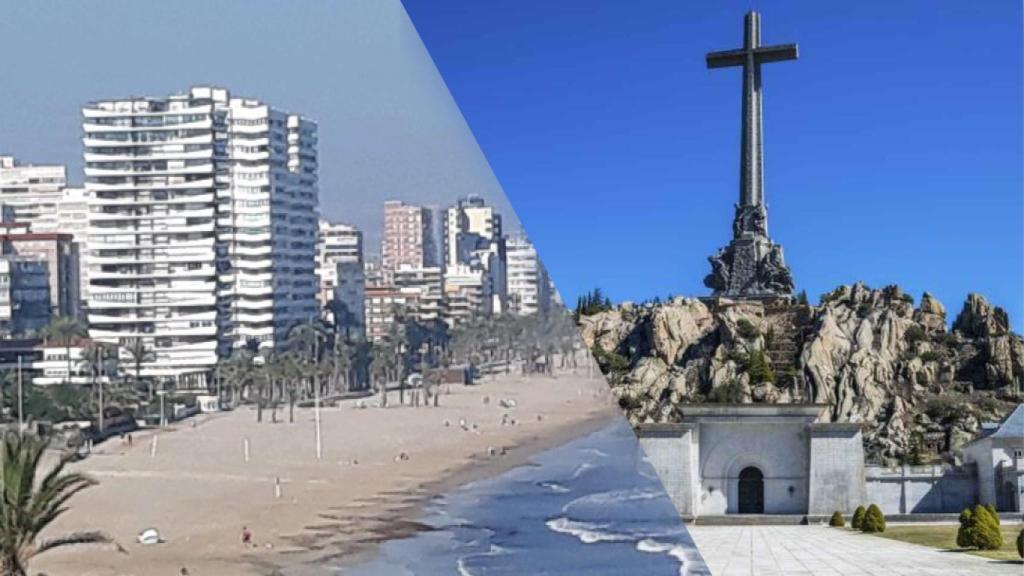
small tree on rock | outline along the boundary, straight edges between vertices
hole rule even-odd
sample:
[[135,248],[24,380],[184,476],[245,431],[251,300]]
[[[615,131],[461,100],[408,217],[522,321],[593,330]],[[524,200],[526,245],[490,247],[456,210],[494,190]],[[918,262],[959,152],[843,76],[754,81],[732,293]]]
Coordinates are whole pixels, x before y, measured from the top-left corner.
[[843,516],[840,511],[835,511],[832,515],[828,524],[832,527],[841,528],[845,526],[845,521]]

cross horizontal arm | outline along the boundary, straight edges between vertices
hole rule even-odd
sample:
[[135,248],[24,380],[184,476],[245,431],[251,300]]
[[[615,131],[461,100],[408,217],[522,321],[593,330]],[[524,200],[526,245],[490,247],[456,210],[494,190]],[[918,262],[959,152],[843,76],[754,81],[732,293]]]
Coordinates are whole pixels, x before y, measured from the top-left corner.
[[763,63],[790,60],[794,60],[798,58],[798,48],[796,44],[787,44],[783,45],[777,45],[761,47],[754,50],[755,58],[758,62]]
[[757,48],[753,50],[741,49],[714,52],[706,54],[706,61],[708,69],[727,67],[740,66],[745,63],[747,55],[753,52],[756,63],[764,63],[798,59],[798,48],[796,44],[784,44]]
[[743,65],[745,61],[748,51],[744,49],[731,50],[708,53],[706,56],[706,61],[708,69],[735,66]]

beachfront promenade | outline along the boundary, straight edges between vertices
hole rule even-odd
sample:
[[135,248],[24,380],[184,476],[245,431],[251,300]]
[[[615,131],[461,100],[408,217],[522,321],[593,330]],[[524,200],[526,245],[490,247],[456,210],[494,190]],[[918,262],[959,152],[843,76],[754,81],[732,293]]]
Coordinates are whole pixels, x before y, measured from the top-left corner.
[[716,576],[855,576],[863,575],[882,576],[1008,576],[1021,574],[1021,564],[995,561],[968,554],[944,551],[882,538],[857,532],[817,526],[687,526],[710,571]]
[[[127,553],[108,548],[83,547],[57,551],[38,560],[38,570],[52,576],[112,576],[116,574],[176,574],[181,566],[193,573],[232,576],[268,573],[280,567],[285,574],[304,574],[302,566],[312,561],[320,567],[342,564],[371,549],[376,542],[415,531],[418,505],[427,496],[482,475],[492,475],[523,462],[530,454],[595,429],[616,413],[603,378],[580,369],[579,375],[489,377],[477,386],[453,386],[436,407],[399,407],[397,392],[392,392],[388,409],[374,407],[377,398],[350,401],[322,410],[323,459],[315,459],[313,410],[296,408],[295,423],[287,424],[287,409],[281,411],[275,424],[265,412],[262,424],[250,408],[206,416],[162,430],[151,433],[135,433],[132,448],[114,439],[97,447],[97,453],[74,466],[98,480],[99,485],[78,495],[54,532],[101,529],[114,537]],[[139,531],[152,527],[158,529],[166,542],[145,547],[135,541]],[[256,547],[242,547],[239,536],[243,525],[252,530]]]

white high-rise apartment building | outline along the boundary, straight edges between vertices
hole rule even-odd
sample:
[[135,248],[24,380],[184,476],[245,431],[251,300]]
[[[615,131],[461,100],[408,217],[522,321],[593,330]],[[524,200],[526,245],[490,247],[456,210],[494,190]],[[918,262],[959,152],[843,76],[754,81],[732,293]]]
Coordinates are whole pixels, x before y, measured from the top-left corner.
[[362,232],[353,226],[341,223],[332,223],[322,218],[319,222],[319,234],[317,256],[317,274],[319,278],[320,288],[319,299],[322,306],[327,304],[333,296],[338,282],[338,263],[358,263],[361,267],[364,261],[363,254],[363,237]]
[[14,212],[14,221],[30,223],[34,233],[48,233],[62,231],[58,229],[57,211],[67,182],[65,165],[20,165],[13,156],[0,156],[0,204]]
[[171,97],[97,101],[83,108],[85,182],[90,210],[88,227],[89,323],[93,339],[118,343],[141,337],[153,351],[156,359],[144,365],[144,375],[171,379],[183,386],[203,386],[218,355],[252,341],[271,347],[295,324],[317,316],[315,263],[317,189],[316,124],[252,100],[231,97],[225,89],[198,87]]
[[58,203],[56,217],[58,230],[62,233],[71,234],[74,242],[78,244],[79,258],[79,275],[80,281],[79,294],[84,303],[88,299],[88,265],[87,254],[88,216],[89,212],[87,191],[83,188],[65,188]]
[[546,314],[550,308],[551,302],[550,284],[547,273],[539,259],[536,250],[530,241],[523,235],[515,235],[506,240],[507,284],[509,311],[517,315]]

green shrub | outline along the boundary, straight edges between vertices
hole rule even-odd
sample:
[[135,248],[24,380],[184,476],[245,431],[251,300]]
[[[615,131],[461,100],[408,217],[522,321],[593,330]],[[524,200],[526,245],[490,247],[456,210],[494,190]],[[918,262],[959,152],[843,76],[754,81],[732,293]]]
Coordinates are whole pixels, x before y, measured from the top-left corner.
[[997,517],[992,514],[986,506],[979,505],[974,508],[972,537],[970,542],[971,546],[980,550],[996,550],[1002,547],[1003,540]]
[[1018,554],[1021,558],[1024,558],[1024,529],[1021,529],[1018,534],[1016,541],[1016,546]]
[[774,382],[775,378],[774,372],[765,357],[763,352],[759,350],[752,351],[747,360],[745,370],[748,374],[753,384],[764,382]]
[[921,360],[926,363],[933,362],[938,362],[940,358],[939,354],[933,351],[925,351],[920,356]]
[[862,505],[857,507],[852,518],[851,523],[851,527],[856,530],[861,530],[863,526],[863,522],[866,514],[866,508]]
[[742,318],[737,321],[737,332],[742,338],[750,340],[760,336],[760,330],[751,322],[745,318]]
[[862,524],[861,530],[866,533],[881,533],[885,531],[886,527],[885,519],[883,513],[877,505],[871,503],[866,512]]
[[991,502],[985,505],[986,510],[990,513],[992,518],[998,527],[1001,523],[998,513],[995,507]]
[[592,353],[603,374],[609,374],[624,373],[628,371],[630,367],[630,363],[629,359],[613,351],[606,351],[597,344],[592,349]]
[[709,401],[713,403],[728,403],[735,404],[743,402],[744,393],[742,384],[739,380],[734,378],[727,382],[714,387],[710,391],[708,395]]
[[910,326],[906,331],[904,336],[906,341],[912,344],[925,339],[926,335],[924,329],[920,326],[915,324]]
[[830,518],[829,525],[833,527],[841,528],[845,526],[845,521],[843,516],[840,511],[835,511]]
[[960,526],[957,531],[956,544],[959,548],[969,548],[973,547],[974,537],[974,520],[973,513],[970,508],[964,508],[959,517],[959,522]]

